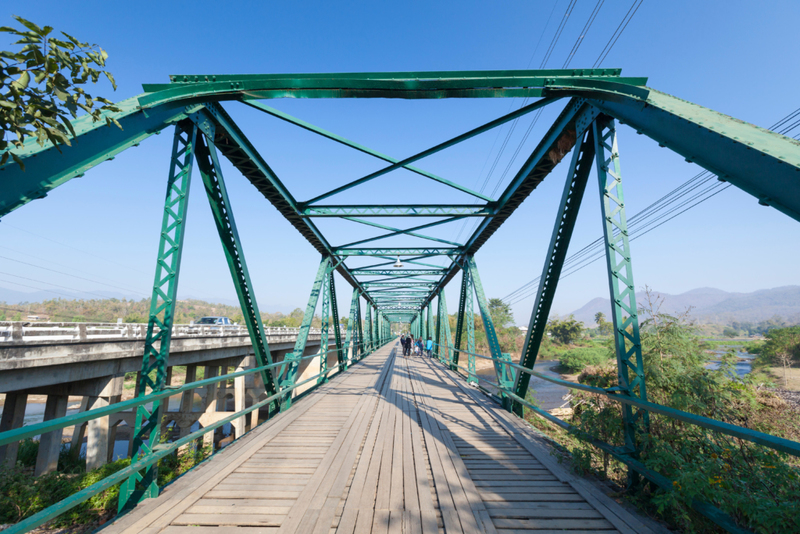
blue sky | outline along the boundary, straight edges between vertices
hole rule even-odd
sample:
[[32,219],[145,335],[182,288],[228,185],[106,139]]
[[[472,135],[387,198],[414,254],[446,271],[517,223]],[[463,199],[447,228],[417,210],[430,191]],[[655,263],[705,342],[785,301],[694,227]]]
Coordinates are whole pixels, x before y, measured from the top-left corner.
[[[116,94],[103,84],[96,91],[116,101],[141,93],[141,83],[167,82],[169,74],[211,74],[539,68],[571,0],[512,2],[237,2],[221,8],[219,2],[82,2],[80,10],[64,2],[41,1],[0,9],[2,25],[16,14],[100,44],[110,55],[108,66],[120,84]],[[171,139],[166,131],[2,219],[0,229],[0,286],[20,291],[44,289],[115,292],[142,299],[150,294]],[[799,47],[794,29],[800,10],[798,2],[645,1],[601,66],[623,68],[623,75],[649,77],[649,86],[766,128],[798,107],[796,59]],[[636,284],[674,294],[704,286],[742,292],[798,283],[800,225],[733,187],[632,243]],[[519,107],[518,100],[424,101],[364,100],[274,100],[270,105],[390,155],[402,158]],[[243,177],[226,164],[225,176],[261,310],[285,311],[304,306],[319,259],[318,254]],[[226,107],[295,196],[302,200],[381,167],[381,163],[232,102]],[[503,297],[540,274],[566,171],[563,162],[475,256],[489,297]],[[520,120],[497,164],[493,165],[509,126],[419,162],[419,166],[475,189],[502,190],[558,112],[555,107],[543,113],[515,160],[511,158],[531,120]],[[619,127],[619,141],[627,208],[632,215],[702,170],[625,127]],[[236,300],[208,206],[195,174],[179,294],[211,300]],[[428,202],[469,199],[403,171],[384,176],[360,191],[339,199],[348,202]],[[561,281],[553,312],[565,314],[608,292],[603,262],[598,261]],[[606,0],[569,66],[591,67],[633,1]],[[562,68],[597,1],[577,0],[545,67]],[[570,249],[576,251],[602,234],[595,178],[588,187]],[[327,221],[319,224],[335,245],[375,234],[369,230]],[[534,299],[529,297],[513,306],[517,323],[526,325]],[[339,280],[340,311],[349,309],[350,288]],[[457,224],[430,233],[452,241],[462,227]],[[447,294],[451,313],[457,306],[457,286],[452,283]]]

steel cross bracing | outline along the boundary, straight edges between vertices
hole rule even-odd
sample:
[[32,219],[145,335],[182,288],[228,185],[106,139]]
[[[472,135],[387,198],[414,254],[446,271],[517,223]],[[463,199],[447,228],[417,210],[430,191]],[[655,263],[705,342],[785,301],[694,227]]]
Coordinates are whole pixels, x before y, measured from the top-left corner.
[[[609,287],[619,371],[618,397],[623,399],[624,461],[634,462],[642,434],[648,431],[647,399],[618,152],[616,119],[756,197],[758,201],[800,221],[800,142],[645,87],[646,79],[622,77],[619,69],[541,70],[274,75],[172,75],[168,84],[145,85],[145,94],[120,103],[112,116],[123,128],[109,128],[84,116],[72,122],[77,140],[72,146],[29,145],[13,151],[26,165],[25,173],[12,160],[0,169],[0,217],[33,200],[44,198],[51,190],[170,126],[175,133],[139,395],[163,390],[170,344],[169,333],[176,296],[192,162],[197,162],[259,365],[270,364],[270,355],[217,155],[222,154],[313,246],[321,258],[294,351],[282,363],[275,379],[270,371],[259,371],[267,394],[289,408],[299,364],[320,299],[323,328],[333,329],[340,371],[349,358],[369,353],[390,339],[395,324],[407,324],[412,334],[434,338],[437,356],[457,371],[461,354],[468,353],[468,373],[475,373],[473,297],[477,302],[504,405],[519,412],[527,392],[529,375],[519,370],[533,368],[588,177],[593,164],[598,174]],[[259,102],[279,98],[511,98],[538,99],[511,112],[402,159],[382,153]],[[475,259],[482,246],[571,151],[569,170],[520,361],[514,372],[498,338]],[[298,201],[221,105],[232,100],[269,120],[280,120],[381,161],[381,168]],[[564,103],[559,115],[496,199],[467,187],[462,176],[440,176],[422,168],[422,159],[558,102]],[[383,197],[373,203],[347,202],[344,197],[365,184],[402,169],[462,197],[456,202],[389,203]],[[134,451],[140,456],[152,455],[159,438],[160,402],[137,407]],[[120,507],[157,493],[153,466],[142,475],[136,472],[121,488]],[[327,238],[314,221],[334,218],[376,233],[354,241]],[[346,336],[341,340],[334,276],[336,271],[353,289]],[[452,339],[444,289],[459,272],[463,272],[455,335]],[[445,239],[435,233],[468,220],[477,221],[477,227],[462,243]],[[384,224],[376,221],[423,217],[419,225]]]

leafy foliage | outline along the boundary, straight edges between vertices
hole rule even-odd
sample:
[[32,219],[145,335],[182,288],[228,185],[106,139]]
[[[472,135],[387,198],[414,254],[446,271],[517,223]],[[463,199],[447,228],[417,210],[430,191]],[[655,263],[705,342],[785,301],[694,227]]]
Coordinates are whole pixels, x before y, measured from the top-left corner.
[[563,344],[570,344],[575,342],[580,336],[583,330],[584,326],[582,322],[576,320],[571,314],[568,318],[562,320],[557,318],[554,318],[549,321],[547,328],[555,340]]
[[[0,151],[5,151],[12,144],[17,148],[23,148],[26,137],[35,137],[41,147],[48,140],[56,147],[60,144],[70,145],[69,135],[75,136],[69,117],[76,118],[81,109],[90,115],[93,121],[105,120],[107,124],[115,124],[121,128],[117,120],[103,113],[120,111],[110,100],[87,93],[82,86],[89,82],[96,83],[104,75],[116,90],[115,78],[104,68],[109,55],[99,46],[82,42],[61,31],[62,38],[52,36],[53,28],[49,26],[41,27],[20,17],[13,17],[25,28],[21,29],[7,26],[0,27],[0,32],[7,34],[20,48],[16,51],[0,51]],[[23,162],[13,153],[6,151],[0,157],[0,165],[5,164],[10,156],[24,170]],[[13,135],[17,138],[8,140]]]
[[774,329],[767,332],[766,336],[767,340],[761,349],[761,356],[762,360],[768,360],[784,368],[784,380],[787,381],[786,369],[791,366],[795,361],[800,360],[800,326],[793,326],[793,327]]
[[580,347],[565,352],[560,358],[561,365],[572,372],[579,372],[589,366],[600,366],[609,362],[613,355],[607,349],[591,347]]
[[[691,509],[692,500],[708,501],[731,516],[740,526],[760,532],[800,532],[797,496],[800,492],[800,463],[797,458],[776,452],[771,449],[663,416],[651,414],[649,434],[640,434],[641,462],[675,482],[671,491],[642,486],[630,494],[643,506],[685,532],[718,532],[717,527]],[[641,337],[649,400],[688,412],[793,440],[800,438],[800,415],[780,399],[760,389],[749,377],[739,378],[734,371],[735,354],[724,355],[720,368],[714,371],[705,368],[707,360],[694,328],[686,316],[676,317],[661,313],[653,306],[643,314]],[[618,446],[623,444],[621,412],[620,405],[604,396],[575,391],[572,423],[594,438]],[[586,442],[561,433],[558,439],[571,450],[575,468],[609,478],[624,487],[626,481],[626,467]],[[604,388],[617,386],[617,371],[613,365],[587,368],[579,378],[580,382]]]

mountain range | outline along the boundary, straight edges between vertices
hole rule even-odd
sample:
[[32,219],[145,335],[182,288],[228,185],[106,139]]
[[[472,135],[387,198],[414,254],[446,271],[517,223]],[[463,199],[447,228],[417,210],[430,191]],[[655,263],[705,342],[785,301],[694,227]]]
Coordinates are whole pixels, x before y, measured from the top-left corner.
[[[791,322],[800,322],[800,286],[784,286],[771,289],[766,289],[748,293],[728,292],[713,288],[699,288],[675,295],[653,291],[650,296],[654,301],[657,297],[661,303],[660,308],[661,313],[678,314],[690,310],[690,316],[699,323],[729,324],[733,321],[756,323],[777,316]],[[602,312],[610,319],[611,309],[610,300],[606,298],[595,298],[571,314],[586,325],[593,325],[596,312]],[[642,292],[637,292],[636,297],[639,308],[647,304],[646,295]]]

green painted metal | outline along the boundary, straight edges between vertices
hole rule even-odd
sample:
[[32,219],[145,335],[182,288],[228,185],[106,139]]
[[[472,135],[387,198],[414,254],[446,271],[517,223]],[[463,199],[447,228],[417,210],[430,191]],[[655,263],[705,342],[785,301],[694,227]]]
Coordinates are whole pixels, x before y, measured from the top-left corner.
[[330,305],[331,307],[330,284],[329,279],[332,275],[332,272],[327,272],[323,283],[321,289],[322,302],[321,306],[320,349],[319,354],[320,362],[318,384],[327,382],[328,363],[329,327]]
[[448,217],[463,216],[482,217],[491,216],[494,212],[490,205],[476,205],[460,204],[436,205],[316,205],[300,208],[300,214],[309,217],[344,217],[348,216],[373,217]]
[[466,263],[470,276],[470,281],[474,289],[482,319],[485,332],[492,357],[497,377],[498,384],[505,390],[509,390],[514,382],[514,373],[510,367],[502,363],[503,361],[510,362],[510,357],[502,353],[493,322],[488,306],[488,301],[485,294],[474,257],[469,256]]
[[427,334],[425,337],[426,342],[430,337],[432,339],[434,335],[434,329],[432,303],[430,303],[427,308]]
[[[175,127],[169,174],[167,185],[158,252],[139,387],[139,398],[163,391],[165,384],[178,284],[192,170],[197,134],[197,127],[189,121],[184,121]],[[152,455],[160,440],[160,424],[163,405],[161,399],[153,401],[151,406],[141,405],[136,407],[132,454],[134,460]],[[120,487],[119,510],[134,506],[143,498],[158,496],[157,467],[154,463],[148,467],[144,474],[136,470]],[[136,490],[140,482],[145,491]]]
[[[552,103],[555,99],[543,98],[533,103],[525,106],[472,130],[388,166],[315,197],[305,202],[306,205],[310,205],[353,188],[390,172],[404,167],[409,164],[434,154],[511,121]],[[493,201],[491,199],[484,197],[484,200]]]
[[[398,162],[397,160],[330,132],[263,104],[249,100],[243,100],[244,103],[278,118],[312,132],[387,162],[394,164]],[[485,200],[491,200],[483,194],[471,190],[431,173],[409,165],[402,165],[405,169],[473,196]]]
[[[553,300],[571,238],[594,158],[594,143],[593,132],[590,127],[587,132],[578,133],[582,138],[581,143],[574,148],[571,163],[553,230],[546,258],[540,277],[540,282],[530,319],[525,341],[520,359],[520,365],[528,369],[533,369],[546,328]],[[513,392],[520,398],[526,398],[530,377],[528,373],[518,373]],[[522,405],[516,401],[513,408],[518,415],[522,415]]]
[[359,357],[365,354],[366,350],[366,343],[364,337],[364,331],[362,319],[361,304],[361,293],[356,289],[358,291],[357,306],[357,319],[356,323],[357,327],[358,349],[358,353]]
[[[214,136],[213,125],[204,120],[197,120],[198,127],[205,134],[205,138],[198,136],[197,151],[197,162],[226,259],[231,275],[258,365],[263,366],[272,363],[270,352],[261,316],[247,266],[242,244],[239,235],[215,147],[211,140]],[[268,397],[278,392],[272,373],[263,371],[261,377]]]
[[[606,253],[609,286],[612,308],[612,318],[618,366],[619,389],[625,394],[646,401],[647,398],[632,266],[624,203],[616,129],[613,119],[601,118],[592,124],[595,147]],[[639,447],[637,433],[647,431],[648,415],[644,410],[634,410],[629,404],[623,407],[623,433],[626,447],[635,457]],[[629,471],[629,482],[634,483],[635,479],[633,471]]]
[[334,248],[334,254],[338,256],[422,256],[420,255],[429,256],[443,255],[447,256],[461,252],[460,248],[455,247],[451,248],[358,248],[354,249],[338,248]]
[[374,269],[372,270],[364,270],[357,272],[361,276],[435,276],[444,274],[447,270],[443,269],[395,269],[391,270],[381,269]]
[[[613,116],[757,197],[761,204],[771,205],[800,221],[800,145],[791,140],[644,87],[644,78],[621,78],[617,69],[594,70],[461,72],[453,73],[372,73],[333,75],[182,76],[163,86],[145,86],[150,93],[126,104],[117,116],[126,129],[121,133],[76,120],[79,141],[56,156],[52,146],[28,147],[19,152],[33,173],[24,175],[8,164],[0,170],[4,187],[0,189],[0,216],[18,207],[165,127],[190,118],[209,139],[196,142],[197,157],[252,340],[261,364],[269,361],[269,353],[221,175],[216,149],[220,151],[328,261],[317,291],[322,290],[323,329],[328,333],[333,313],[339,370],[346,365],[338,322],[333,271],[337,270],[354,289],[345,350],[353,343],[353,358],[371,353],[391,339],[392,321],[407,322],[415,337],[436,337],[439,357],[457,369],[459,352],[468,352],[467,378],[475,381],[473,289],[478,300],[502,396],[520,411],[537,353],[593,156],[598,162],[615,336],[620,373],[619,399],[622,403],[627,464],[634,467],[638,432],[647,430],[647,412],[665,408],[647,406],[646,397],[614,124]],[[402,160],[398,160],[251,100],[282,97],[321,98],[383,97],[408,98],[512,97],[543,96],[541,100]],[[473,255],[564,157],[578,139],[582,144],[573,157],[520,365],[514,364],[500,350]],[[218,102],[236,99],[292,124],[387,162],[388,166],[304,202],[297,202]],[[496,201],[432,173],[410,165],[418,160],[568,96],[572,99]],[[324,199],[402,168],[481,199],[481,204],[320,204]],[[333,248],[313,222],[317,217],[333,217],[389,232]],[[476,216],[479,224],[464,244],[450,242],[418,231]],[[452,350],[443,289],[461,268],[463,273],[455,346]],[[276,392],[271,372],[260,371],[272,400],[297,387],[291,369],[305,349],[305,338],[281,367],[282,392]],[[363,247],[368,243],[398,236],[442,243],[428,247]],[[401,229],[372,222],[377,217],[430,217],[436,221]],[[351,256],[375,257],[379,263],[352,269],[343,262]],[[423,262],[425,258],[439,256],[451,260],[444,268]],[[397,256],[404,256],[405,269],[389,268]],[[158,348],[166,363],[168,335]],[[326,359],[318,377],[323,382],[328,372]],[[434,326],[433,299],[439,296],[439,305]],[[152,465],[153,452],[136,465]],[[360,297],[369,306],[362,322]],[[304,337],[318,301],[314,299]],[[467,330],[467,351],[460,348]],[[157,277],[156,286],[168,280]]]
[[358,290],[354,288],[352,293],[349,318],[346,331],[344,346],[344,352],[345,362],[349,360],[355,360],[356,356],[358,353],[358,330],[355,326],[358,320],[357,311],[359,297]]
[[375,222],[352,217],[342,217],[346,220],[391,231],[384,234],[339,246],[339,248],[349,248],[366,243],[400,235],[407,235],[432,241],[439,242],[456,246],[460,246],[460,244],[446,240],[417,233],[416,230],[433,227],[463,219],[465,216],[456,216],[428,223],[405,229],[401,229],[380,224]]
[[372,307],[367,303],[366,309],[364,325],[365,337],[365,352],[370,353],[373,349],[374,338],[372,328]]
[[471,287],[473,283],[470,269],[465,269],[465,274],[467,281],[467,292],[465,296],[464,321],[466,327],[467,337],[467,355],[468,369],[470,373],[468,382],[474,384],[475,380],[472,374],[476,373],[475,350],[476,352],[475,339],[475,318],[473,306],[474,305]]
[[[320,262],[303,318],[293,352],[288,354],[284,358],[284,364],[281,368],[281,379],[280,384],[281,390],[289,388],[295,383],[300,360],[304,353],[315,310],[324,284],[328,279],[329,268],[331,267],[331,257],[323,256]],[[292,405],[291,393],[282,400],[281,410],[286,410]]]
[[336,345],[337,360],[341,367],[340,366],[341,371],[347,371],[347,360],[345,350],[342,343],[341,334],[341,330],[335,286],[334,273],[332,269],[329,275],[329,284],[330,304],[332,319],[333,320],[334,338]]
[[465,317],[465,311],[467,298],[471,298],[470,287],[469,273],[468,269],[462,269],[462,280],[460,292],[459,305],[457,315],[457,323],[455,335],[454,354],[453,352],[452,362],[454,365],[458,365],[463,332],[465,327],[464,323]]

